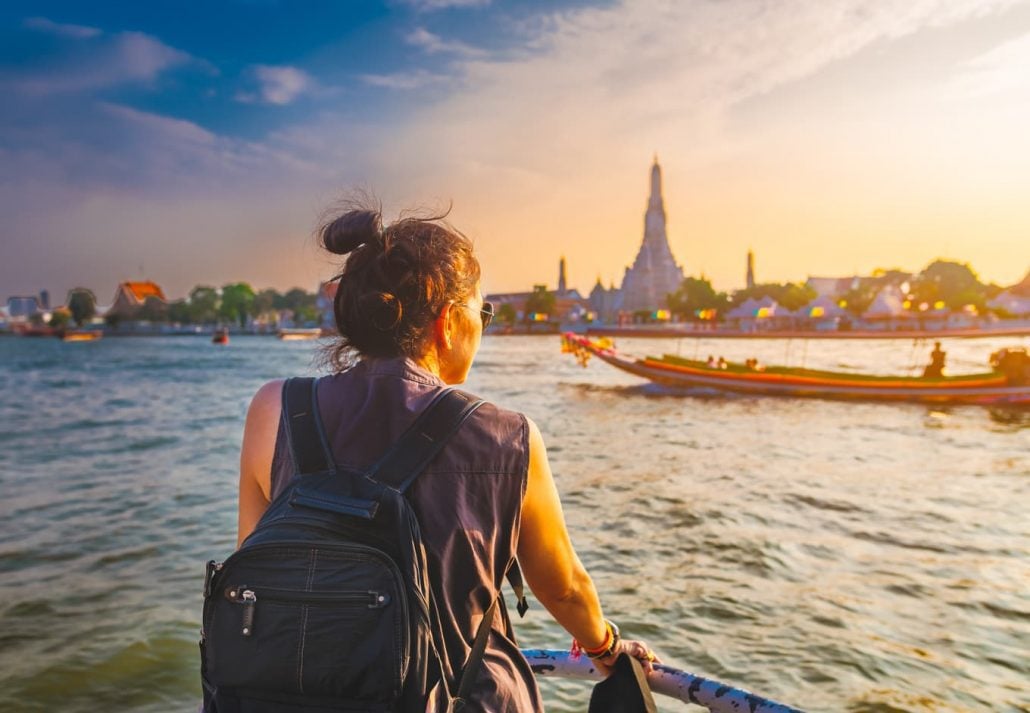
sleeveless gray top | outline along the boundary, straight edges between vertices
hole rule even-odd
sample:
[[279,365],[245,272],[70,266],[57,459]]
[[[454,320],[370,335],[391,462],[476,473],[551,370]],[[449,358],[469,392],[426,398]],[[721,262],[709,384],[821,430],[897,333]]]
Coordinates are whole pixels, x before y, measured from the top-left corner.
[[[522,415],[487,403],[478,409],[414,483],[407,494],[418,517],[428,556],[429,575],[443,630],[446,664],[452,673],[461,668],[469,653],[479,623],[504,581],[505,573],[515,556],[528,470],[528,424]],[[445,384],[409,359],[365,359],[346,371],[321,379],[318,387],[319,407],[336,464],[361,469],[376,461],[401,435]],[[543,711],[540,696],[532,671],[516,645],[508,613],[502,605],[493,622],[484,659],[467,711],[507,713]],[[271,485],[273,499],[281,493],[295,473],[284,427],[281,420],[272,464]]]

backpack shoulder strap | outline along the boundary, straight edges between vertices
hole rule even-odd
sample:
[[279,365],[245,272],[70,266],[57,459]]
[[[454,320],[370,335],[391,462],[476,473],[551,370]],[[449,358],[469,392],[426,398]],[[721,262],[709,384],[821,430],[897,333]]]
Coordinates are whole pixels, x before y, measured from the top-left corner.
[[402,436],[367,473],[370,478],[403,493],[464,423],[484,402],[464,392],[448,387],[434,398]]
[[[469,654],[459,676],[457,692],[452,703],[454,712],[461,711],[467,704],[484,658],[489,633],[499,604],[503,605],[502,593],[498,592],[486,612],[478,628]],[[520,617],[524,616],[529,607],[525,597],[522,573],[517,559],[513,559],[512,563],[506,575],[509,583],[515,591],[517,602],[516,606]]]
[[469,699],[483,661],[491,627],[498,606],[499,592],[486,611],[477,631],[472,647],[461,673],[455,698],[452,702],[453,711],[460,711],[464,709]]
[[[484,658],[489,633],[499,604],[503,606],[502,594],[498,591],[478,628],[469,654],[461,671],[458,681],[458,687],[453,704],[453,711],[461,711],[467,704]],[[509,582],[515,591],[517,600],[517,607],[520,617],[524,616],[528,606],[524,593],[522,574],[517,558],[513,560],[507,574]]]
[[288,438],[295,468],[298,474],[305,474],[329,471],[335,467],[318,408],[317,388],[318,380],[310,377],[294,377],[286,380],[283,385],[282,398],[282,416],[285,420]]

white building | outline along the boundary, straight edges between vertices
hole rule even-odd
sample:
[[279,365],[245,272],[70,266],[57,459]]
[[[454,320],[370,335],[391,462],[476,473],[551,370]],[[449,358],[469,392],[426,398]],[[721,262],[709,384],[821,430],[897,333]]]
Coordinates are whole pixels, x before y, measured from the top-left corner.
[[858,287],[861,278],[855,276],[851,277],[809,277],[806,281],[805,285],[816,293],[818,297],[839,298],[850,290]]
[[999,294],[987,303],[987,306],[993,309],[1003,310],[1005,312],[1016,317],[1026,317],[1030,316],[1030,297],[1025,297],[1017,294],[1010,289]]

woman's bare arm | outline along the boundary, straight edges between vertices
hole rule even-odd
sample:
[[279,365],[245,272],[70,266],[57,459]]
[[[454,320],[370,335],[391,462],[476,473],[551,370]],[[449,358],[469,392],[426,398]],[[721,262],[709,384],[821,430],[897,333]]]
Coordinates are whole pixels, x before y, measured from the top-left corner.
[[[587,649],[595,649],[605,644],[607,632],[598,595],[592,580],[575,553],[568,534],[559,496],[549,465],[542,436],[534,423],[529,421],[529,441],[530,459],[527,488],[522,508],[522,521],[518,549],[518,555],[527,583],[537,598],[566,630]],[[621,640],[613,655],[596,663],[606,670],[623,651],[643,661],[646,668],[651,669],[651,662],[658,660],[646,645],[640,641]]]
[[243,437],[240,460],[238,534],[238,547],[252,531],[269,504],[271,488],[271,469],[281,410],[282,380],[268,382],[258,390],[249,407]]
[[549,465],[543,439],[535,423],[529,420],[529,470],[527,487],[522,509],[522,521],[518,549],[519,559],[528,584],[538,599],[564,628],[587,648],[595,648],[603,643],[606,633],[600,602],[593,583],[574,550],[569,537],[560,500]]

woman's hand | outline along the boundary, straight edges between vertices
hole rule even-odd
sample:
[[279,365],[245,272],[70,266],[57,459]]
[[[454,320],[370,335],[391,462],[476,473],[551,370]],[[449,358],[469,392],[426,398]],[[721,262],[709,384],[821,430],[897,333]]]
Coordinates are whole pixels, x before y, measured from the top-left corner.
[[634,640],[619,639],[614,651],[607,658],[591,659],[600,672],[606,676],[611,674],[616,661],[620,654],[625,653],[640,661],[645,671],[649,673],[653,670],[653,663],[662,663],[661,659],[643,642]]

